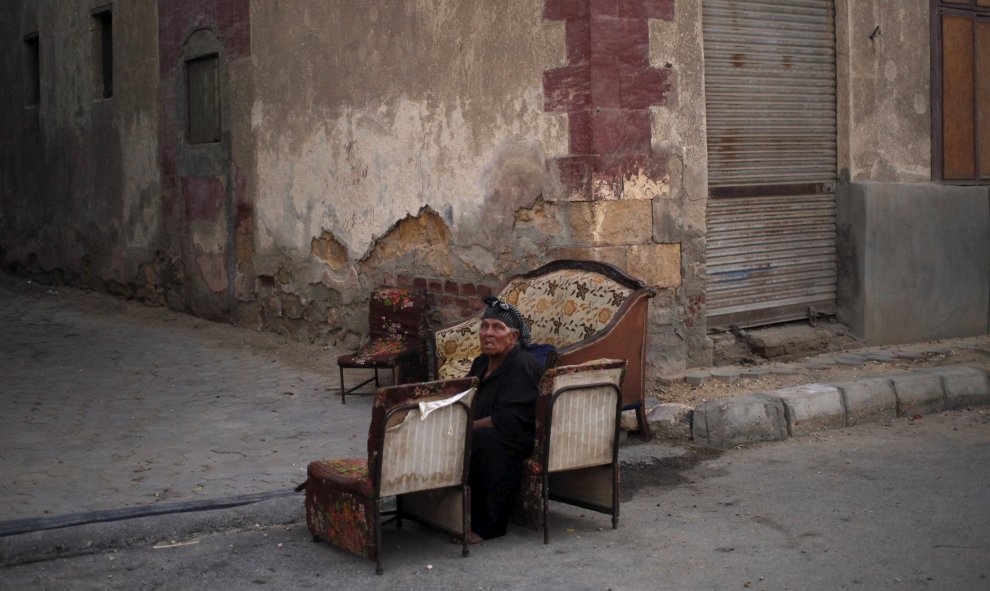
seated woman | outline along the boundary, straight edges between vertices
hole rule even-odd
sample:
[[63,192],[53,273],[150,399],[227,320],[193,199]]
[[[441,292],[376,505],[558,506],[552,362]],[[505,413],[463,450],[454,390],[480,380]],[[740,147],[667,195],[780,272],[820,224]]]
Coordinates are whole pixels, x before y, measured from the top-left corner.
[[514,495],[522,475],[522,464],[532,451],[534,439],[535,404],[543,368],[532,355],[520,347],[520,342],[528,342],[529,332],[523,317],[514,306],[489,296],[484,299],[486,305],[482,318],[480,332],[481,355],[474,360],[468,375],[478,377],[480,381],[475,399],[470,471],[472,530],[471,543],[505,535]]

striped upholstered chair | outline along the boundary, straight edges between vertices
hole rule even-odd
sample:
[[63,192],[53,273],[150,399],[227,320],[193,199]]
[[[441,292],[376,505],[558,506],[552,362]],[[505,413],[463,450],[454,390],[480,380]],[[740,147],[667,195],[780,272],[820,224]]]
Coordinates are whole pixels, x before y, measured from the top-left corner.
[[618,442],[622,403],[621,386],[627,366],[626,360],[599,359],[578,365],[557,367],[548,370],[541,379],[536,409],[535,447],[532,456],[524,463],[524,476],[517,493],[513,522],[536,530],[543,529],[545,543],[549,543],[549,501],[554,500],[612,515],[612,528],[617,528],[619,513],[619,479]]
[[468,555],[469,511],[468,471],[470,450],[473,400],[478,380],[472,377],[379,388],[373,404],[367,458],[320,460],[308,464],[306,482],[298,488],[304,488],[307,523],[314,540],[324,540],[353,553],[376,561],[376,573],[382,574],[382,516],[394,514],[382,512],[382,499],[396,495],[395,519],[400,527],[403,517],[445,530],[462,538],[462,555]]

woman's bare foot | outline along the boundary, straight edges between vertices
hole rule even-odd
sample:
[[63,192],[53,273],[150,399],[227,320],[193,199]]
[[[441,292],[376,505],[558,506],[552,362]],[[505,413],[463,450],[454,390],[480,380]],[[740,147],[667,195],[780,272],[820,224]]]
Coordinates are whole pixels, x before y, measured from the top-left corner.
[[484,542],[484,539],[477,534],[475,532],[471,531],[468,537],[468,545],[474,545],[479,544]]

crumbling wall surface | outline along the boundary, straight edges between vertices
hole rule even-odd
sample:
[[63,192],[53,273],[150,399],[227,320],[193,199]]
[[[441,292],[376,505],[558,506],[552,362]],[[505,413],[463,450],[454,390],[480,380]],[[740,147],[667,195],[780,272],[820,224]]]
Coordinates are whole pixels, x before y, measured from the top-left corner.
[[[99,74],[99,40],[93,10],[108,3],[93,0],[6,1],[0,5],[0,56],[0,104],[2,127],[0,146],[0,264],[10,270],[151,299],[159,298],[156,258],[161,238],[160,178],[157,155],[156,56],[157,23],[155,6],[150,3],[113,3],[114,58],[113,95],[105,99]],[[40,102],[32,105],[29,96],[29,53],[24,36],[36,34],[39,48]]]
[[[435,324],[448,323],[477,309],[477,296],[497,288],[509,275],[530,270],[556,257],[609,261],[660,290],[651,317],[650,377],[702,362],[711,353],[704,336],[703,270],[705,182],[700,7],[668,0],[644,2],[596,2],[589,0],[526,0],[503,2],[373,0],[354,12],[349,2],[308,1],[253,3],[251,23],[257,81],[251,121],[257,137],[256,268],[265,291],[261,313],[263,323],[286,331],[310,330],[310,338],[330,338],[348,345],[356,343],[365,324],[360,317],[374,284],[391,283],[427,288],[436,307]],[[316,333],[287,317],[305,318],[306,309],[327,320]]]
[[544,112],[543,72],[565,61],[564,30],[560,23],[543,21],[543,0],[500,2],[370,0],[355,11],[353,1],[297,0],[253,3],[251,21],[257,89],[250,117],[257,137],[256,269],[261,281],[278,287],[262,305],[262,323],[284,325],[286,311],[279,301],[299,299],[304,310],[314,301],[341,303],[342,308],[322,314],[330,323],[309,336],[326,339],[337,328],[345,342],[354,342],[366,323],[359,319],[373,285],[414,277],[497,285],[507,275],[543,264],[549,246],[566,240],[557,220],[558,208],[543,199],[546,161],[566,151],[566,116]]
[[840,114],[845,113],[844,120],[840,119],[840,169],[848,170],[851,181],[907,182],[923,182],[931,179],[930,0],[905,0],[901,2],[839,0],[836,5],[836,24]]
[[666,103],[653,108],[653,148],[670,153],[670,192],[653,201],[653,238],[658,244],[679,244],[679,282],[674,289],[662,292],[652,306],[650,362],[654,375],[677,374],[689,367],[706,366],[712,364],[713,346],[706,334],[705,281],[706,216],[708,189],[703,47],[702,40],[701,2],[677,2],[673,19],[651,21],[651,62],[672,72],[674,77]]

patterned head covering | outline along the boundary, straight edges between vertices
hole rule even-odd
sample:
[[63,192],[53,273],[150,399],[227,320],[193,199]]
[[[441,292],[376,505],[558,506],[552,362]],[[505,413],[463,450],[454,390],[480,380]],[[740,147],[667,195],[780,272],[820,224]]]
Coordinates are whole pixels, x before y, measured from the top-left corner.
[[510,328],[518,330],[520,334],[520,341],[525,344],[530,340],[530,332],[527,323],[516,307],[493,296],[486,296],[482,299],[486,306],[481,319],[495,319],[500,321]]

